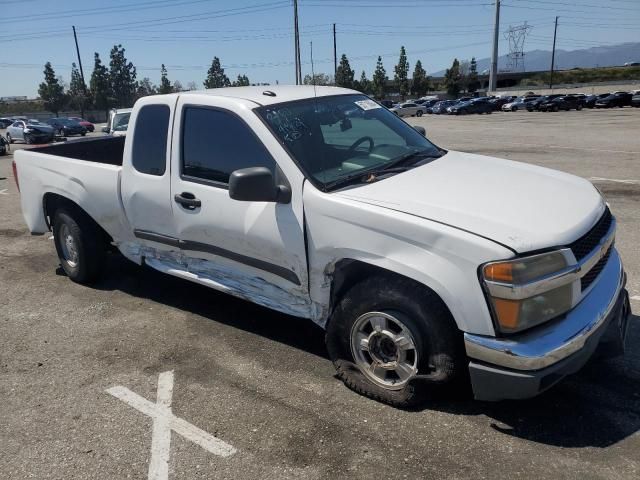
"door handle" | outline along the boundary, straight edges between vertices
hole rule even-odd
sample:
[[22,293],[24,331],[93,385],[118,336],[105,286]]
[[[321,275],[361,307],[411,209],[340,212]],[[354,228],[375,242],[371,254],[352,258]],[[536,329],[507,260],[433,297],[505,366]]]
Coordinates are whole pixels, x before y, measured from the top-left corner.
[[189,210],[194,210],[197,208],[201,207],[201,201],[195,197],[192,193],[186,192],[182,192],[184,193],[174,195],[174,200],[185,208]]

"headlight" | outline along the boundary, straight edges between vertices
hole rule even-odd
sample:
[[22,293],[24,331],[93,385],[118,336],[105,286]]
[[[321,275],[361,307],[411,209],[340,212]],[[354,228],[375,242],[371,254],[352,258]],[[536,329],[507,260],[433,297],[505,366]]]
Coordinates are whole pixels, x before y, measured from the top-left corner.
[[500,330],[504,333],[511,333],[523,330],[545,322],[570,310],[574,302],[574,286],[575,274],[579,267],[575,264],[570,250],[564,249],[547,253],[505,261],[488,263],[482,267],[482,276],[488,292],[494,315]]
[[27,134],[29,133],[32,133],[33,131],[33,130],[29,128],[26,128],[22,131]]

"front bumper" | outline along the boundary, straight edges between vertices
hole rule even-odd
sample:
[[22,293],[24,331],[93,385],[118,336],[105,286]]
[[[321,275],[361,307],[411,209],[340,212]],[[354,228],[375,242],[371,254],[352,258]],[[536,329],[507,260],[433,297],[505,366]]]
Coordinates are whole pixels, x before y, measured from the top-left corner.
[[616,338],[618,350],[623,350],[630,313],[628,295],[624,287],[626,279],[618,252],[613,248],[610,258],[591,291],[574,309],[562,318],[524,333],[504,338],[487,337],[465,333],[465,348],[470,361],[469,367],[474,397],[480,400],[518,399],[532,397],[552,386],[566,376],[579,370],[591,356],[606,332],[608,339]]

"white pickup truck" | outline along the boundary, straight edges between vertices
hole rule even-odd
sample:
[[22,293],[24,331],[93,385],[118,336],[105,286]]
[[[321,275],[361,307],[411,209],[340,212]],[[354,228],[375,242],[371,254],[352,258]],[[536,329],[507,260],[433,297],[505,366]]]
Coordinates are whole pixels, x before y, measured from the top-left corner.
[[230,88],[147,97],[135,103],[127,136],[89,139],[16,152],[14,166],[25,221],[33,235],[52,230],[61,264],[71,280],[85,284],[97,280],[108,250],[118,250],[130,260],[294,316],[310,319],[325,328],[328,352],[341,379],[353,390],[398,407],[424,402],[432,391],[470,380],[475,398],[485,400],[532,397],[580,368],[602,342],[622,351],[630,312],[624,269],[614,243],[616,221],[598,190],[584,179],[536,166],[439,148],[425,138],[423,129],[414,128],[372,100],[356,91],[327,87],[282,86]]

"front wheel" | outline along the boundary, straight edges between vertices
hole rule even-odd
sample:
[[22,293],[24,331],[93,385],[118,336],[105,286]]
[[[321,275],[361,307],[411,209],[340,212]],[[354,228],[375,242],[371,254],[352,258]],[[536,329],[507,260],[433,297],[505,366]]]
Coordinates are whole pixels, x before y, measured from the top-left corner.
[[577,112],[578,111],[582,110],[583,106],[580,104],[579,103],[576,107]]
[[431,393],[452,385],[456,379],[463,377],[465,364],[461,338],[453,320],[441,300],[432,292],[407,279],[378,276],[369,278],[353,286],[341,300],[330,320],[326,335],[327,349],[340,379],[351,389],[370,398],[399,407],[405,408],[423,403]]
[[55,246],[62,268],[70,279],[75,282],[85,284],[92,283],[98,279],[104,267],[106,250],[102,233],[94,222],[83,212],[76,209],[59,208],[54,214],[53,227],[54,240]]
[[416,113],[417,118],[418,117],[421,117],[423,114],[424,113],[420,110],[419,109]]
[[518,107],[515,107],[515,106],[511,108],[512,113],[513,112],[516,112],[518,109]]

